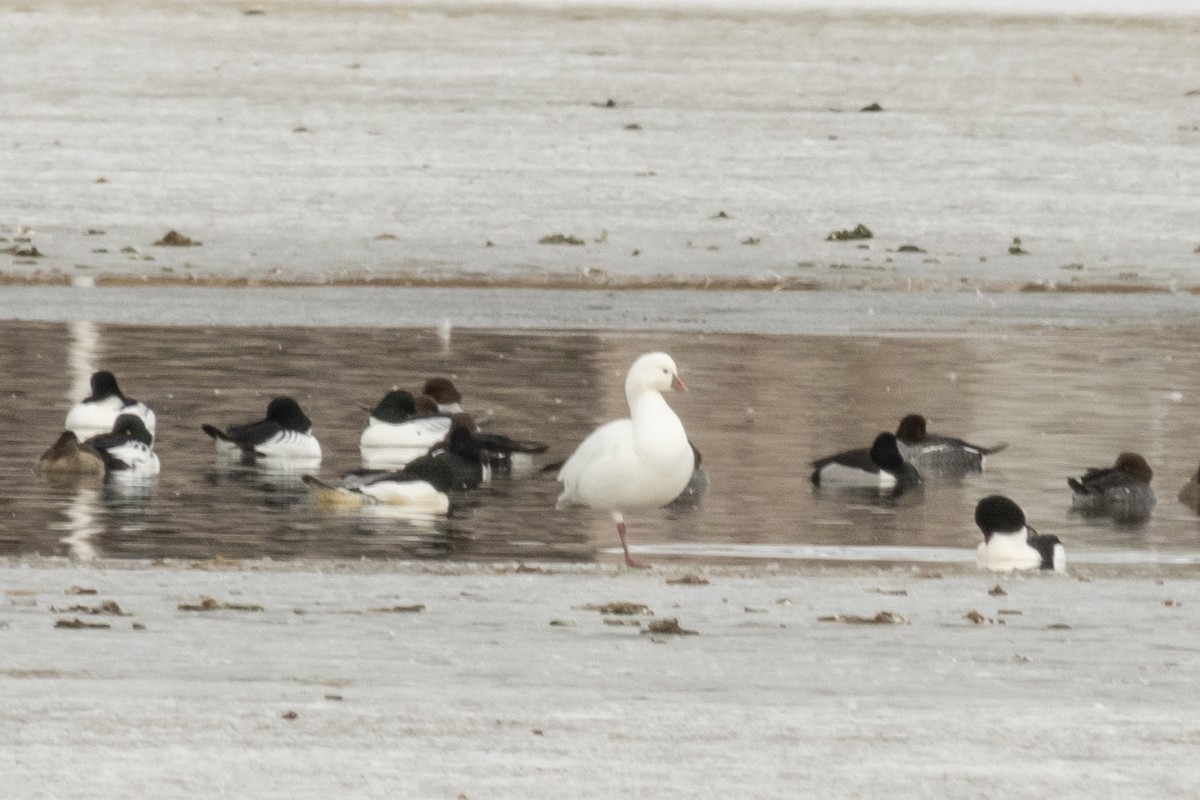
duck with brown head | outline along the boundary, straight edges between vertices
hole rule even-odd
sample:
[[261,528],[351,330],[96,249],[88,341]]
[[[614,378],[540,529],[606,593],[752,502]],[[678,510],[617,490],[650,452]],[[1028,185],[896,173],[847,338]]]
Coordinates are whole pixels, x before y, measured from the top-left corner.
[[1184,485],[1179,492],[1178,497],[1180,502],[1195,512],[1200,513],[1200,468],[1193,475],[1187,484]]
[[916,467],[924,477],[958,479],[969,473],[982,471],[986,457],[1007,448],[1005,443],[990,447],[971,444],[961,439],[929,433],[925,417],[919,414],[909,414],[901,420],[896,432],[899,447],[905,459]]
[[1122,452],[1112,467],[1088,469],[1080,478],[1067,478],[1068,483],[1073,492],[1072,507],[1087,516],[1104,516],[1123,523],[1139,523],[1148,518],[1156,503],[1155,495],[1150,486],[1153,472],[1144,458],[1136,453]]
[[422,394],[431,397],[437,402],[440,413],[451,414],[463,411],[461,394],[453,382],[448,378],[439,376],[426,380],[422,390]]
[[36,472],[51,482],[68,483],[85,479],[102,477],[105,472],[105,465],[101,454],[92,446],[81,442],[73,431],[68,430],[63,432],[51,447],[38,459]]

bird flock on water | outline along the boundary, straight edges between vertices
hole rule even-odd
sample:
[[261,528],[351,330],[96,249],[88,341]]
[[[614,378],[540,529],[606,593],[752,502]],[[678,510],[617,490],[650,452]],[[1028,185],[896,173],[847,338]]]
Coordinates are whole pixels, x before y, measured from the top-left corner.
[[[218,457],[246,464],[284,464],[301,472],[316,505],[341,509],[384,504],[423,513],[445,514],[451,507],[449,494],[485,484],[494,472],[511,470],[514,460],[546,452],[548,445],[483,431],[463,408],[461,394],[449,378],[428,379],[418,395],[394,388],[372,407],[359,441],[364,466],[329,484],[316,476],[322,453],[310,420],[294,397],[280,396],[269,401],[263,418],[223,427],[206,423],[200,429],[214,441]],[[623,385],[630,416],[603,423],[586,436],[563,463],[549,466],[563,486],[555,507],[583,506],[612,515],[626,566],[637,567],[628,544],[625,514],[639,509],[697,503],[709,488],[701,457],[664,395],[687,390],[674,360],[663,351],[641,354],[630,367]],[[123,394],[112,372],[101,370],[91,376],[91,394],[69,408],[61,435],[39,460],[36,471],[50,479],[89,477],[115,481],[152,479],[162,468],[153,447],[157,417],[148,405]],[[983,470],[986,458],[1005,449],[1004,444],[987,447],[928,432],[925,417],[912,413],[902,418],[895,432],[881,432],[868,447],[846,450],[812,461],[811,483],[822,490],[871,490],[895,497],[933,480],[955,479]],[[1065,548],[1057,536],[1040,534],[1027,522],[1022,508],[1008,496],[992,495],[979,499],[973,517],[984,539],[977,547],[977,565],[990,571],[1065,570]],[[1141,455],[1125,451],[1108,467],[1092,468],[1068,480],[1074,510],[1135,525],[1149,517],[1156,501],[1150,485],[1154,473]],[[1200,470],[1179,493],[1180,502],[1200,511]]]

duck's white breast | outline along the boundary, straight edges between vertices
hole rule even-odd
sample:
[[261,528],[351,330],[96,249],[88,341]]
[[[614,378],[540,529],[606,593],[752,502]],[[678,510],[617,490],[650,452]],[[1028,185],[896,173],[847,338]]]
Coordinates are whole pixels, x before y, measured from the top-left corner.
[[141,418],[152,436],[156,433],[156,421],[154,412],[143,403],[138,403],[128,406],[123,406],[120,399],[114,396],[95,402],[78,402],[68,412],[64,426],[68,430],[75,432],[78,437],[83,440],[99,434],[111,432],[117,416],[124,413],[133,414]]
[[1040,567],[1042,562],[1041,553],[1027,544],[1025,531],[1019,534],[997,534],[992,536],[989,542],[981,544],[977,549],[977,564],[981,568],[993,571],[1006,571],[1035,569]]
[[371,449],[419,448],[426,449],[445,438],[450,429],[450,418],[438,416],[413,419],[400,423],[386,423],[372,417],[360,437],[360,449],[366,450]]

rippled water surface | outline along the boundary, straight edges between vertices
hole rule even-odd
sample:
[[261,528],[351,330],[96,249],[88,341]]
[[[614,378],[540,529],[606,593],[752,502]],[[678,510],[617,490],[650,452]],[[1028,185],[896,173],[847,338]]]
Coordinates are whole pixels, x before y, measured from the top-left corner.
[[[595,424],[626,413],[622,384],[627,365],[642,351],[661,348],[674,354],[692,391],[669,398],[704,457],[712,488],[698,509],[629,512],[630,540],[650,557],[710,560],[790,557],[932,561],[969,560],[979,537],[971,519],[975,502],[986,493],[1005,492],[1022,503],[1033,525],[1063,538],[1074,561],[1189,561],[1200,554],[1200,520],[1174,498],[1200,459],[1197,327],[1075,328],[1033,327],[984,336],[815,336],[458,332],[445,342],[433,330],[260,329],[1,323],[0,553],[119,557],[558,559],[610,558],[617,539],[606,514],[583,509],[554,511],[557,484],[537,466],[562,459]],[[272,395],[293,394],[312,418],[326,455],[320,473],[329,480],[360,465],[357,441],[370,407],[392,386],[415,388],[432,375],[452,375],[484,428],[552,445],[530,471],[457,496],[448,519],[420,522],[317,509],[298,480],[242,468],[219,468],[201,422],[223,424],[259,418]],[[98,367],[114,370],[126,392],[156,408],[162,475],[144,487],[55,488],[33,476],[35,459],[59,434],[68,405],[86,394],[86,378]],[[864,445],[911,410],[926,414],[932,430],[983,444],[1009,443],[981,475],[892,501],[814,491],[807,462],[842,448]],[[1106,464],[1126,449],[1142,452],[1155,470],[1159,504],[1150,522],[1131,530],[1070,514],[1066,476]]]

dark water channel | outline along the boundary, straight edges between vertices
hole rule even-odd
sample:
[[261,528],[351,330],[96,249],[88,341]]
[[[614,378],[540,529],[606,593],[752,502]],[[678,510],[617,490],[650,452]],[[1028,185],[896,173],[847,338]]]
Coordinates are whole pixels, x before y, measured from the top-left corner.
[[[555,512],[556,482],[535,466],[562,459],[595,424],[625,413],[622,378],[634,356],[660,348],[675,356],[692,391],[669,398],[705,457],[712,490],[696,510],[630,512],[630,536],[646,558],[969,560],[978,537],[971,518],[974,504],[984,493],[1005,492],[1022,504],[1035,527],[1062,537],[1074,562],[1192,561],[1200,557],[1200,520],[1174,498],[1200,461],[1200,329],[1193,327],[1066,329],[1033,326],[997,334],[962,336],[790,336],[545,332],[456,332],[446,341],[433,330],[160,327],[0,322],[0,553],[148,558],[255,558],[610,559],[617,540],[607,515],[583,509]],[[411,521],[355,512],[319,511],[299,482],[245,468],[220,468],[201,422],[228,423],[258,418],[273,394],[293,394],[311,417],[325,453],[320,473],[330,480],[360,465],[358,438],[370,407],[391,386],[415,388],[432,375],[452,376],[486,429],[550,443],[550,452],[536,460],[534,470],[455,497],[451,515],[434,521]],[[48,485],[33,474],[35,460],[60,432],[68,405],[86,394],[86,377],[98,367],[114,370],[127,394],[148,402],[157,411],[161,476],[150,486],[64,489]],[[910,410],[927,415],[931,430],[986,444],[1009,442],[984,473],[892,502],[813,491],[807,462],[841,448],[864,445]],[[1086,520],[1071,513],[1065,477],[1110,462],[1122,449],[1142,452],[1155,470],[1159,503],[1151,520],[1137,529]]]

